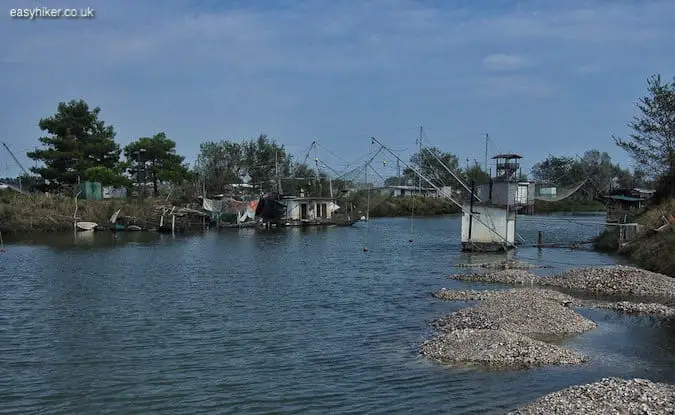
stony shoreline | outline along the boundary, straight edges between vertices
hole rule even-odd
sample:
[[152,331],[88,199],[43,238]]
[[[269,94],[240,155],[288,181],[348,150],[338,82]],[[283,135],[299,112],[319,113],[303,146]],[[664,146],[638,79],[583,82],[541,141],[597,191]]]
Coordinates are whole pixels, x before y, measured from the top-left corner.
[[552,344],[546,341],[583,333],[596,327],[595,323],[578,314],[568,306],[574,298],[556,291],[537,288],[518,288],[504,291],[461,291],[441,290],[435,293],[435,297],[450,300],[481,300],[479,305],[454,312],[431,323],[438,331],[439,335],[423,344],[420,351],[422,355],[440,362],[457,366],[479,364],[484,366],[508,369],[521,369],[546,365],[566,365],[583,363],[587,358],[580,353]]
[[583,363],[587,358],[578,352],[533,339],[524,335],[503,330],[483,329],[458,329],[438,336],[425,342],[421,348],[421,353],[425,356],[445,364],[465,366],[474,364],[497,369],[525,369],[539,366],[552,365],[569,365]]
[[579,291],[594,294],[610,296],[627,296],[656,299],[659,304],[670,305],[675,304],[675,279],[664,275],[633,267],[620,265],[574,269],[547,277],[541,277],[524,270],[508,269],[484,273],[464,274],[451,275],[449,278],[462,281],[513,285],[522,285],[554,287],[572,291]]
[[[596,323],[575,312],[572,307],[607,309],[621,313],[675,318],[675,279],[638,268],[622,266],[577,269],[547,277],[540,277],[522,269],[506,269],[487,272],[450,276],[457,280],[520,286],[504,290],[451,290],[443,288],[431,294],[435,298],[451,301],[477,301],[478,305],[461,309],[430,323],[440,332],[436,337],[423,343],[420,350],[421,354],[444,364],[455,366],[478,365],[490,368],[509,369],[525,369],[548,365],[572,365],[584,363],[589,359],[581,353],[547,342],[573,335],[577,335],[597,327]],[[566,414],[625,413],[635,414],[668,413],[675,414],[675,386],[638,379],[607,378],[591,384],[575,386],[547,395],[515,410],[512,414]],[[593,300],[576,298],[565,292],[593,294],[609,298],[619,296],[637,298],[636,302],[626,301]]]
[[662,383],[657,383],[642,379],[605,378],[599,381],[590,384],[574,386],[546,395],[510,413],[514,415],[547,414],[606,414],[610,413],[621,414],[675,414],[675,386]]

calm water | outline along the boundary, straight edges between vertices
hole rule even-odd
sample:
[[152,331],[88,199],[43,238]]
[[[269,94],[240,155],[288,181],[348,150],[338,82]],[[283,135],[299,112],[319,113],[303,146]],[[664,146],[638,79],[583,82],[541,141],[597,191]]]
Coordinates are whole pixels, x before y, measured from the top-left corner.
[[[459,254],[458,218],[416,219],[411,230],[409,219],[381,219],[346,228],[307,231],[292,229],[264,233],[248,230],[185,236],[128,234],[113,243],[111,235],[62,235],[10,244],[0,256],[0,410],[4,413],[258,413],[502,413],[546,393],[577,383],[591,382],[605,376],[637,376],[675,383],[675,326],[657,320],[619,316],[610,312],[583,311],[600,324],[598,329],[567,342],[568,346],[588,353],[594,358],[587,366],[506,372],[446,368],[417,356],[418,345],[431,335],[426,321],[462,307],[461,303],[447,303],[430,298],[429,293],[437,288],[467,286],[447,279],[458,262],[483,261],[485,256]],[[566,217],[579,223],[530,217],[517,224],[522,237],[534,244],[537,230],[544,230],[546,242],[586,239],[597,231],[597,216]],[[614,259],[591,252],[554,249],[541,251],[520,247],[518,256],[532,262],[554,265],[553,273],[573,265],[612,264]]]

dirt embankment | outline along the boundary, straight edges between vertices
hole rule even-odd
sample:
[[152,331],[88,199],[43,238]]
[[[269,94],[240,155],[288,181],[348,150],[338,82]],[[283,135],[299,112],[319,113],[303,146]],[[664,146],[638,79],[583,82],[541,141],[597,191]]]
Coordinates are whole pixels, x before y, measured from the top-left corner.
[[673,220],[675,216],[675,199],[671,199],[658,205],[650,207],[636,216],[633,220],[641,225],[641,232],[636,240],[622,247],[618,246],[619,237],[617,228],[609,229],[603,232],[595,241],[595,249],[599,251],[617,253],[628,258],[635,263],[646,269],[673,277],[675,277],[675,224]]

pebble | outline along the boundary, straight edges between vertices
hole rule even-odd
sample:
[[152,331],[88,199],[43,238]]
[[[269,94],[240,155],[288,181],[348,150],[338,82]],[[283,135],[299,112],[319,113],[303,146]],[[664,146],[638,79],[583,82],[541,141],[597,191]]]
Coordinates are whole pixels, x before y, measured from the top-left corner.
[[597,267],[573,269],[553,276],[540,278],[542,285],[554,286],[574,290],[581,290],[606,295],[629,295],[643,297],[651,297],[665,299],[675,299],[675,279],[664,275],[638,268],[627,266],[608,266],[606,267]]
[[604,378],[597,382],[589,384],[574,386],[546,395],[510,413],[515,415],[544,414],[675,414],[675,386],[662,383],[656,383],[643,379]]
[[585,361],[585,356],[575,351],[565,349],[559,346],[535,340],[523,335],[503,330],[479,329],[462,329],[442,334],[424,343],[421,348],[421,354],[442,363],[457,366],[466,366],[477,365],[502,369],[524,369],[547,365],[565,365],[578,364]]
[[625,301],[620,302],[603,302],[591,303],[588,305],[597,308],[608,309],[627,314],[646,315],[652,315],[667,318],[675,318],[675,308],[656,303],[637,303]]
[[541,340],[547,340],[582,333],[597,327],[596,323],[583,317],[567,306],[575,301],[573,297],[556,291],[536,288],[522,288],[502,291],[460,291],[440,290],[436,295],[448,299],[459,299],[463,298],[484,300],[480,305],[460,310],[432,322],[433,327],[446,332],[465,328],[480,329],[500,329],[522,334]]
[[555,287],[604,295],[628,295],[632,296],[658,299],[666,304],[675,303],[675,278],[634,267],[620,265],[612,266],[580,268],[571,270],[548,277],[540,277],[524,270],[501,270],[485,273],[463,274],[451,275],[450,278],[464,281],[518,285],[535,285]]

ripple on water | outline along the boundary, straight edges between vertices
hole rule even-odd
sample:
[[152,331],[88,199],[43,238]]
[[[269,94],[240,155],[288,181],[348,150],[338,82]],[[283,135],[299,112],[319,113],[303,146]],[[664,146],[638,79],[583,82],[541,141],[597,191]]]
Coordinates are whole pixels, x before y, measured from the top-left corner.
[[[455,284],[446,278],[460,258],[455,240],[460,226],[456,218],[415,220],[412,245],[409,219],[372,220],[367,228],[335,228],[322,231],[226,232],[190,237],[158,237],[126,244],[123,235],[114,246],[94,235],[95,250],[68,240],[41,245],[13,245],[2,258],[0,301],[0,403],[3,413],[49,412],[58,414],[113,413],[384,413],[502,413],[549,392],[621,371],[622,377],[655,372],[656,380],[675,381],[675,329],[592,309],[586,314],[600,323],[598,330],[569,341],[569,346],[592,354],[596,361],[579,367],[510,372],[447,368],[419,357],[419,346],[432,333],[425,323],[465,305],[435,300],[428,293]],[[574,262],[573,253],[559,251],[551,258],[557,262]],[[585,252],[583,261],[608,261],[607,257]],[[547,250],[538,261],[546,262]],[[366,242],[370,251],[361,252]]]

